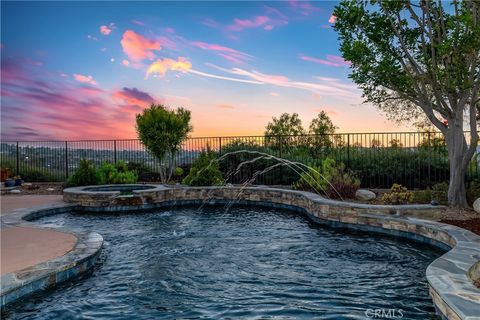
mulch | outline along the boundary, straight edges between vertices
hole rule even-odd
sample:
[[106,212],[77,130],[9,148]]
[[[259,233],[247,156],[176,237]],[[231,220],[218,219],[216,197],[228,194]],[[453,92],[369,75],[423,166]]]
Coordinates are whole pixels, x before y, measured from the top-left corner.
[[480,235],[480,218],[470,218],[472,219],[462,220],[444,219],[440,220],[440,222],[457,226],[471,231],[476,234]]

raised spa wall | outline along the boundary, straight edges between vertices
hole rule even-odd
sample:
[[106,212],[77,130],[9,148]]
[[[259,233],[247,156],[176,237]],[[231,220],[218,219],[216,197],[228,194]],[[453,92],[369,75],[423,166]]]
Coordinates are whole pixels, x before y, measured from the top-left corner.
[[[28,222],[40,217],[59,213],[85,211],[98,213],[116,211],[128,212],[180,205],[224,204],[251,204],[293,210],[306,215],[315,222],[335,227],[348,228],[394,235],[428,243],[442,248],[447,252],[428,266],[426,273],[430,294],[439,315],[443,319],[480,320],[480,289],[474,286],[474,281],[480,280],[480,237],[466,230],[453,226],[426,220],[438,218],[443,208],[439,206],[421,205],[383,206],[343,202],[326,199],[318,195],[307,192],[262,187],[192,187],[149,185],[124,185],[120,186],[97,186],[64,189],[64,200],[70,204],[47,208],[25,209],[1,217],[3,223],[13,225],[24,225],[33,226],[35,222]],[[93,233],[92,238],[79,241],[79,255],[67,255],[56,264],[49,266],[48,262],[32,276],[27,273],[20,280],[15,273],[2,276],[2,306],[30,293],[56,284],[56,280],[64,281],[90,268],[97,257],[103,241],[99,235]],[[9,291],[5,294],[4,279],[10,279]]]
[[440,206],[422,205],[374,205],[343,202],[326,199],[318,195],[306,192],[264,187],[194,187],[147,185],[137,189],[133,185],[125,188],[133,190],[131,195],[124,196],[112,186],[106,189],[94,191],[90,188],[73,188],[64,190],[64,201],[80,205],[82,211],[130,211],[169,206],[195,204],[251,204],[288,209],[304,213],[312,220],[318,223],[337,227],[384,233],[427,243],[441,248],[448,252],[430,264],[426,271],[430,294],[439,315],[444,319],[462,319],[467,320],[480,319],[480,289],[473,284],[480,279],[480,237],[464,229],[424,219],[434,219],[440,216],[444,208]]

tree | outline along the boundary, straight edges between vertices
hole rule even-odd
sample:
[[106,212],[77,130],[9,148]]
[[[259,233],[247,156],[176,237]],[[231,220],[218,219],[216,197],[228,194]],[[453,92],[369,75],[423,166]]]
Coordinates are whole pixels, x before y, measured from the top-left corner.
[[[444,135],[450,164],[450,179],[448,193],[448,202],[454,206],[467,206],[465,183],[466,170],[478,144],[479,139],[477,122],[480,98],[480,3],[476,1],[461,1],[455,0],[444,9],[442,1],[422,1],[413,3],[409,1],[352,1],[344,0],[334,9],[334,14],[337,18],[334,28],[338,32],[343,56],[347,60],[351,62],[351,78],[362,89],[365,100],[374,104],[394,119],[413,121],[422,113]],[[464,124],[469,125],[470,137],[468,142],[464,132]]]
[[[332,147],[333,144],[331,138],[335,132],[337,128],[333,123],[330,118],[325,111],[322,110],[317,117],[312,120],[309,129],[309,133],[315,137],[312,137],[313,145],[317,148],[321,149],[327,147]],[[340,140],[341,143],[341,137],[339,136]]]
[[305,135],[305,131],[302,125],[301,119],[297,113],[289,114],[284,112],[279,118],[273,117],[271,122],[267,124],[265,132],[265,142],[272,147],[275,148],[289,147],[297,145],[300,141],[302,137],[298,138],[297,136]]
[[167,183],[171,178],[174,166],[175,155],[181,147],[181,143],[187,138],[192,129],[190,123],[191,115],[190,111],[183,108],[172,110],[160,104],[152,104],[149,108],[144,109],[142,113],[136,115],[136,128],[138,136],[141,141],[150,152],[159,160],[161,165],[160,176],[162,183]]
[[301,135],[305,134],[305,130],[302,126],[302,122],[297,113],[289,114],[284,112],[279,118],[273,117],[271,122],[268,123],[266,127],[265,136],[294,135]]

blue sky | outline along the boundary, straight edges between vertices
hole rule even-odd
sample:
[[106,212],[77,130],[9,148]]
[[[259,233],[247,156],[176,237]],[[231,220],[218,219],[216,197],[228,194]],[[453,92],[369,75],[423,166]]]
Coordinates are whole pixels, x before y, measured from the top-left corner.
[[398,129],[371,106],[361,105],[361,93],[348,78],[349,64],[341,58],[332,14],[336,1],[319,2],[205,2],[2,2],[1,60],[2,66],[2,139],[68,139],[135,138],[134,117],[152,102],[163,103],[172,107],[184,107],[191,110],[195,136],[242,135],[262,134],[265,126],[271,118],[285,112],[298,112],[306,125],[321,110],[325,110],[342,132],[390,131]]

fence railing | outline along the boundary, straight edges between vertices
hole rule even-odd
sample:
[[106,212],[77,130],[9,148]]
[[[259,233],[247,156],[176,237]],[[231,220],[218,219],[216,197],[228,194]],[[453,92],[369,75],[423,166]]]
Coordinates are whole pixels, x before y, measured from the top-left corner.
[[[442,135],[436,132],[398,132],[396,133],[346,133],[325,135],[212,137],[186,139],[176,157],[176,164],[187,171],[202,150],[209,149],[217,152],[221,155],[226,155],[220,165],[230,183],[243,183],[252,177],[255,173],[274,164],[275,160],[262,158],[237,170],[240,163],[259,157],[259,153],[231,153],[240,150],[265,153],[310,165],[319,165],[327,156],[344,165],[358,174],[364,187],[377,188],[388,188],[394,183],[400,183],[411,188],[423,188],[449,179],[449,169],[447,153]],[[9,167],[13,175],[19,175],[29,181],[65,181],[78,166],[80,159],[86,158],[98,165],[105,161],[113,162],[124,161],[141,171],[150,171],[151,175],[145,174],[139,178],[149,180],[154,178],[161,165],[145,148],[138,139],[118,140],[48,141],[2,141],[0,145],[0,160],[2,168]],[[252,183],[272,185],[289,184],[298,179],[298,173],[286,166],[281,166],[257,177]],[[468,170],[468,178],[480,177],[478,151]]]

